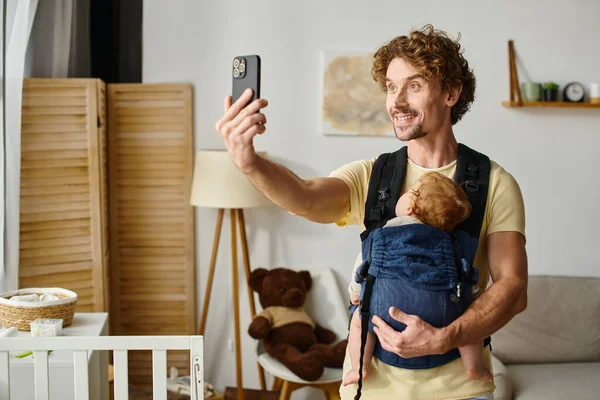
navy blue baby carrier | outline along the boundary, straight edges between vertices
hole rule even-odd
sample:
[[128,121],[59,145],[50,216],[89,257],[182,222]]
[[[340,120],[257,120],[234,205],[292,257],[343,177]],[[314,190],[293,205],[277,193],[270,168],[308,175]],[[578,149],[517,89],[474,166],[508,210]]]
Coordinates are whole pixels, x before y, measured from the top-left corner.
[[[377,315],[399,332],[407,326],[389,317],[388,307],[393,304],[406,313],[419,315],[423,320],[437,327],[446,326],[459,317],[471,302],[471,289],[478,279],[477,269],[473,265],[486,206],[490,171],[490,161],[488,157],[459,143],[456,171],[454,181],[462,186],[473,208],[469,217],[449,233],[424,224],[413,224],[382,228],[390,219],[395,217],[395,206],[399,198],[405,175],[407,162],[407,146],[403,147],[395,152],[382,154],[377,158],[371,174],[365,207],[364,230],[361,234],[363,264],[359,267],[357,275],[362,287],[359,307],[362,327],[358,390],[355,399],[359,399],[361,394],[363,359],[368,330],[373,330],[372,315]],[[385,351],[377,341],[373,355],[386,364],[409,369],[420,369],[437,367],[460,357],[459,349],[453,349],[444,354],[409,358],[403,358],[393,353]],[[389,293],[396,293],[395,298],[389,299]],[[484,346],[490,343],[489,337],[484,340]],[[401,291],[393,290],[401,286]]]

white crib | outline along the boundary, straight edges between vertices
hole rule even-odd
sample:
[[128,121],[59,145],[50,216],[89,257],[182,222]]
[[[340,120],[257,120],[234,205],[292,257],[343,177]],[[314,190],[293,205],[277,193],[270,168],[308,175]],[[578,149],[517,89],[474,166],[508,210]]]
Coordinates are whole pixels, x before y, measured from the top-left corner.
[[10,400],[10,376],[9,351],[33,351],[35,396],[35,400],[49,400],[48,351],[57,350],[73,351],[74,375],[74,398],[78,400],[89,400],[88,351],[98,350],[113,351],[114,361],[114,400],[128,400],[128,364],[127,351],[132,350],[152,350],[153,376],[153,399],[158,400],[167,400],[167,350],[190,350],[191,400],[204,400],[203,341],[202,336],[111,336],[89,337],[58,337],[30,337],[26,338],[10,337],[0,339],[0,399]]

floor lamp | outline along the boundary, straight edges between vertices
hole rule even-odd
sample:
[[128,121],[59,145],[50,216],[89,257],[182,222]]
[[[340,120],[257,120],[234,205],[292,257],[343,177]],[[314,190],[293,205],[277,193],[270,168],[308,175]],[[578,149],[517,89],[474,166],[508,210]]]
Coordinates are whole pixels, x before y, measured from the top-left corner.
[[[243,400],[243,393],[240,330],[239,295],[237,237],[238,225],[241,241],[251,315],[252,319],[256,313],[252,290],[247,283],[250,273],[250,267],[243,209],[271,204],[261,193],[257,191],[244,174],[234,165],[228,152],[224,150],[201,150],[196,152],[191,199],[191,205],[218,209],[210,266],[204,300],[199,334],[204,336],[213,281],[221,230],[225,209],[230,209],[231,229],[232,283],[233,287],[234,319],[237,389],[237,400]],[[261,390],[266,388],[264,372],[259,364],[259,376],[261,383]],[[266,153],[258,153],[264,157]]]

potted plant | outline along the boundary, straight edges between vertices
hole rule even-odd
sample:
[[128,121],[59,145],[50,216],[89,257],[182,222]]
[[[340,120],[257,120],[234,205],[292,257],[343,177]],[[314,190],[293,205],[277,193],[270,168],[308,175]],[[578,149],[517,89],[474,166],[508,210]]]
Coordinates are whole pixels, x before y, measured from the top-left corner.
[[559,85],[553,82],[546,82],[544,85],[543,96],[545,101],[549,102],[558,100],[558,93]]

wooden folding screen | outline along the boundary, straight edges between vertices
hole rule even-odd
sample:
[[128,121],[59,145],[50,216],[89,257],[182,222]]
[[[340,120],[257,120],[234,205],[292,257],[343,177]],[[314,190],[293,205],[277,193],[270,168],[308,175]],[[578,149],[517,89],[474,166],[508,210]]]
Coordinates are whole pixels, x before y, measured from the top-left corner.
[[19,287],[40,287],[59,286],[75,291],[78,295],[77,311],[107,311],[109,300],[108,264],[109,260],[108,233],[107,164],[105,114],[105,84],[97,79],[40,79],[26,78],[23,85],[21,190],[20,197],[20,254]]
[[[113,334],[147,334],[151,335],[172,334],[193,334],[196,330],[196,308],[193,210],[190,204],[193,148],[192,127],[192,85],[182,84],[109,84],[108,100],[111,239],[111,260],[112,288],[111,326]],[[147,384],[152,381],[151,353],[129,352],[131,384]],[[177,366],[183,374],[189,373],[188,353],[169,354],[168,366]]]

